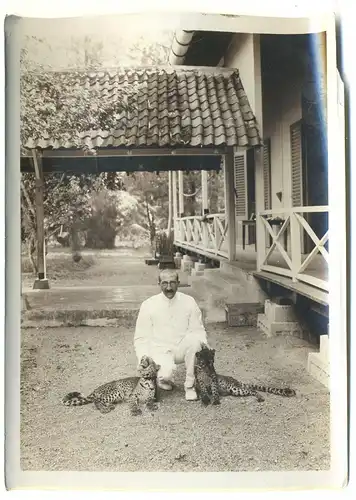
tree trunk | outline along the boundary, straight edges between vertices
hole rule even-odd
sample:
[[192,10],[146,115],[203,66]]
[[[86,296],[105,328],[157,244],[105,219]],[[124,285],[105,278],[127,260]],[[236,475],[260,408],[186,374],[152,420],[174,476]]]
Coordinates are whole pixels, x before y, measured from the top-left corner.
[[35,237],[32,233],[29,238],[28,241],[27,246],[28,244],[28,255],[30,262],[32,266],[33,273],[36,274],[38,270],[36,261],[34,257],[35,251],[36,253]]

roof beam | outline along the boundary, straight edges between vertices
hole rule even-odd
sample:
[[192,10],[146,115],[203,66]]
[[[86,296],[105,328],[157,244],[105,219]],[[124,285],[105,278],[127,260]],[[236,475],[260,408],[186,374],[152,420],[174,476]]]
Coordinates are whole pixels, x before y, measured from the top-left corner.
[[174,149],[170,148],[144,149],[127,148],[123,149],[110,148],[106,149],[98,149],[95,155],[91,155],[80,149],[76,150],[43,150],[42,154],[43,158],[58,158],[99,157],[101,158],[106,157],[150,157],[155,156],[159,157],[163,156],[167,157],[174,156],[220,156],[226,153],[226,147],[219,148],[215,147],[213,148],[182,148]]

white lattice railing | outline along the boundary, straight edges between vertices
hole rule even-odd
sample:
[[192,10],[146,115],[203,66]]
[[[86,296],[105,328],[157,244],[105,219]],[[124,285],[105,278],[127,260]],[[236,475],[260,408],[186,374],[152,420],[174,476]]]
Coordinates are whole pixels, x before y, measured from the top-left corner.
[[[257,220],[257,269],[263,271],[267,271],[289,277],[296,282],[304,282],[326,291],[329,290],[327,274],[329,259],[329,254],[325,246],[329,238],[328,229],[320,239],[309,224],[304,215],[310,213],[328,213],[329,206],[309,206],[307,207],[294,207],[290,209],[268,210],[258,213]],[[315,247],[307,254],[302,253],[302,241],[305,234],[309,236]],[[271,225],[271,218],[281,218],[280,227],[274,232]],[[273,257],[278,251],[284,262],[268,264],[268,259],[275,261]],[[272,244],[268,249],[266,237],[270,237]],[[287,250],[285,247],[288,241]]]
[[175,243],[189,249],[201,251],[207,254],[218,255],[228,257],[227,246],[227,239],[228,227],[225,214],[209,214],[204,216],[192,216],[177,218],[175,221],[175,234],[174,239]]

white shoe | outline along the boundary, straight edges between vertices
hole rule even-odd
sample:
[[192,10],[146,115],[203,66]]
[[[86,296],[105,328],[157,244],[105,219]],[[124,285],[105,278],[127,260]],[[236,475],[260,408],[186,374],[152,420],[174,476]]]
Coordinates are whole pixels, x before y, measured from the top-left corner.
[[160,381],[157,382],[158,387],[163,390],[167,391],[171,391],[173,388],[172,384],[168,382],[160,380]]
[[196,392],[194,388],[186,388],[185,393],[185,399],[188,401],[194,401],[198,400],[198,398]]

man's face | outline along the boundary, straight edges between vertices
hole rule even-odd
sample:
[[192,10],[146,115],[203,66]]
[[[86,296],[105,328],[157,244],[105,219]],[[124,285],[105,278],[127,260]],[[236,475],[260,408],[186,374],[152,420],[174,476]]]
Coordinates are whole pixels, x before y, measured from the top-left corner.
[[162,272],[160,276],[159,284],[163,293],[168,299],[172,299],[175,295],[177,291],[179,285],[179,281],[175,272],[171,272],[167,271],[168,272]]

